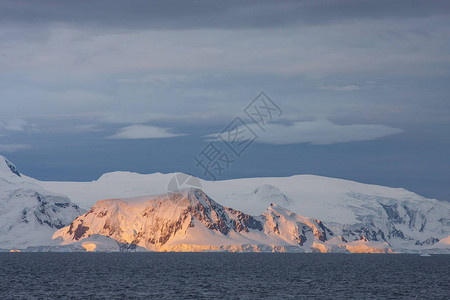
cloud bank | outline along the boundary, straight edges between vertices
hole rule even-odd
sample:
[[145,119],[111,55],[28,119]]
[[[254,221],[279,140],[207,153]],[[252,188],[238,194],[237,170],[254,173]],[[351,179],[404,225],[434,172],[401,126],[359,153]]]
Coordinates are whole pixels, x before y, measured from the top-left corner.
[[[253,124],[249,126],[252,130],[258,134],[257,142],[271,144],[281,145],[307,143],[318,145],[363,141],[368,141],[396,134],[403,133],[402,129],[376,124],[360,124],[342,125],[333,123],[327,120],[318,120],[312,121],[295,122],[289,125],[277,124],[267,124],[265,133],[259,130],[257,126]],[[218,140],[218,133],[206,136],[210,140]]]

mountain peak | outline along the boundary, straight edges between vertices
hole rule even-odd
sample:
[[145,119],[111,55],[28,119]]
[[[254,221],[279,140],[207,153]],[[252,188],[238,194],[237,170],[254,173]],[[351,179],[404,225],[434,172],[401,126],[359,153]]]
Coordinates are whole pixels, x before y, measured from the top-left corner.
[[5,157],[0,155],[0,175],[7,175],[5,174],[21,177],[20,173],[12,162],[11,162]]
[[172,192],[181,194],[185,196],[189,196],[189,195],[193,196],[206,195],[200,188],[190,187],[186,187],[188,188],[183,188],[176,192]]
[[269,202],[275,204],[275,203],[280,204],[283,206],[289,206],[292,204],[292,200],[281,191],[280,189],[273,185],[269,184],[264,184],[259,186],[252,192],[251,197],[257,199],[262,202]]
[[198,188],[185,188],[180,190],[176,192],[172,192],[168,193],[168,197],[172,203],[182,206],[195,206],[200,204],[201,206],[208,207],[212,205],[216,204],[212,199],[208,197],[204,191]]

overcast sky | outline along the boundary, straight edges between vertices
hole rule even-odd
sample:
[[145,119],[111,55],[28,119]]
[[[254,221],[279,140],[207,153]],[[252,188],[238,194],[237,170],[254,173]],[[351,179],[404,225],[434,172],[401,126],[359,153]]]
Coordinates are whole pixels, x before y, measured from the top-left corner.
[[[180,171],[209,178],[194,160],[211,141],[224,152],[230,150],[217,136],[238,116],[257,137],[240,156],[229,155],[233,161],[216,179],[264,176],[285,176],[308,173],[405,188],[429,197],[450,201],[450,3],[445,1],[9,1],[0,1],[0,153],[10,158],[23,173],[44,180],[94,180],[107,171],[126,170],[144,173]],[[262,90],[280,109],[280,113],[268,120],[263,130],[243,111]]]

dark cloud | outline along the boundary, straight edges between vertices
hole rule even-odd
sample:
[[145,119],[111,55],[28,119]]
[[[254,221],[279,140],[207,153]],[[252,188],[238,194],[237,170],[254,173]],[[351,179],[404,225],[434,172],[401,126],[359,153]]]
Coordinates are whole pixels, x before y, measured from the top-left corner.
[[280,27],[292,25],[309,25],[338,22],[355,19],[366,18],[394,18],[417,17],[450,13],[450,1],[364,1],[358,0],[348,1],[175,1],[171,0],[157,1],[63,1],[59,0],[37,1],[22,1],[12,0],[0,2],[0,22],[4,24],[16,24],[51,25],[55,23],[62,23],[74,26],[85,26],[97,28],[150,29],[184,29],[207,28],[233,29],[238,28],[257,28]]

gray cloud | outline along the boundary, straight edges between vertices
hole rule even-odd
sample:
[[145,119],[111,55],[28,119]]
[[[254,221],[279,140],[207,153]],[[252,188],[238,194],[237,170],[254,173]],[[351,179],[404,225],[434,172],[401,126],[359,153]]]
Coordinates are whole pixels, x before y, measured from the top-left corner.
[[3,24],[10,24],[51,25],[58,23],[95,28],[111,27],[127,29],[184,29],[215,28],[224,29],[281,27],[298,24],[305,25],[327,24],[362,18],[393,18],[418,17],[441,14],[448,14],[450,10],[448,1],[394,1],[381,0],[375,1],[358,1],[354,0],[328,1],[224,1],[176,1],[172,0],[158,1],[146,1],[140,0],[131,2],[114,0],[108,1],[81,1],[59,0],[23,1],[13,0],[0,2],[0,19]]
[[[408,123],[440,122],[441,127],[448,123],[448,92],[445,83],[449,76],[450,55],[447,2],[391,1],[237,1],[181,3],[135,1],[132,6],[127,2],[41,1],[37,2],[3,1],[0,5],[0,61],[0,101],[5,104],[0,111],[0,120],[39,118],[46,121],[45,130],[63,131],[70,133],[98,131],[112,123],[130,124],[150,122],[172,127],[171,123],[219,125],[228,122],[262,89],[275,96],[286,108],[285,119],[292,121],[322,118],[345,124],[389,124],[394,127],[408,128]],[[51,116],[79,117],[79,123],[60,120],[53,120]]]
[[0,131],[7,131],[20,132],[29,131],[27,132],[37,131],[37,128],[35,124],[31,124],[26,120],[25,119],[16,117],[17,118],[8,119],[4,120],[0,120]]
[[8,120],[4,121],[0,121],[0,129],[14,131],[24,131],[28,124],[24,119],[15,118],[15,119]]

